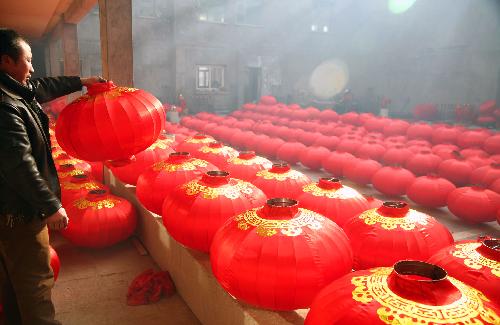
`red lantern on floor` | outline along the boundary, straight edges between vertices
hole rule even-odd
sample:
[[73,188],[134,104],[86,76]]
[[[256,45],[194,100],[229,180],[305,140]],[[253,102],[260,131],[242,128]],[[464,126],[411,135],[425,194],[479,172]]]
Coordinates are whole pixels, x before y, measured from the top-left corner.
[[365,199],[367,200],[368,204],[368,209],[379,208],[383,203],[384,202],[370,195],[362,194]]
[[165,198],[177,186],[185,183],[203,175],[206,171],[217,170],[217,167],[206,161],[196,158],[192,158],[188,152],[171,153],[167,160],[157,163],[150,167],[140,175],[137,182],[136,193],[138,199],[147,209],[158,214],[162,214],[162,205]]
[[448,195],[457,187],[447,179],[432,175],[422,176],[415,179],[407,190],[407,196],[414,202],[424,207],[435,208],[446,206]]
[[247,211],[227,221],[215,235],[210,254],[213,273],[219,282],[231,295],[252,305],[273,310],[291,310],[308,307],[319,290],[330,282],[349,272],[352,267],[352,257],[348,239],[340,228],[332,221],[316,213],[297,207],[297,201],[286,199],[271,199],[262,207]]
[[298,163],[303,151],[305,151],[307,147],[301,143],[299,142],[285,142],[284,144],[280,146],[277,152],[277,158],[278,158],[291,164],[295,164]]
[[489,189],[499,194],[500,194],[500,178],[499,178],[490,185]]
[[125,160],[149,147],[157,139],[165,124],[165,113],[161,102],[148,92],[134,88],[116,87],[111,81],[106,83],[98,83],[88,87],[88,93],[69,104],[61,113],[57,121],[56,130],[56,137],[62,148],[71,156],[90,161],[119,160]]
[[469,130],[465,132],[459,134],[457,138],[457,143],[460,147],[465,148],[478,147],[482,147],[484,142],[490,137],[490,133],[488,132],[483,129],[481,130]]
[[436,172],[442,160],[440,157],[434,154],[429,150],[421,150],[421,151],[412,156],[407,160],[404,167],[418,176],[424,175],[431,174]]
[[368,209],[369,205],[366,199],[358,192],[354,189],[343,185],[338,179],[332,178],[322,178],[316,183],[312,183],[303,187],[303,192],[298,198],[299,206],[317,212],[335,222],[341,227],[351,218]]
[[446,271],[440,267],[419,261],[399,261],[393,268],[386,267],[354,272],[347,275],[325,287],[314,300],[305,321],[305,325],[321,325],[328,324],[343,325],[366,324],[378,325],[389,324],[419,324],[424,325],[447,324],[475,324],[492,325],[500,322],[500,307],[490,301],[479,291],[447,275]]
[[360,137],[354,136],[347,136],[346,138],[342,139],[339,143],[337,147],[337,151],[344,152],[348,152],[352,154],[355,154],[359,148],[363,145],[363,142]]
[[344,175],[344,168],[350,164],[355,160],[355,157],[351,154],[347,152],[333,151],[323,162],[323,169],[329,173],[336,177],[340,177]]
[[164,225],[175,240],[190,248],[208,253],[215,233],[224,223],[228,219],[246,211],[263,205],[267,199],[262,191],[250,183],[229,177],[229,173],[224,171],[209,171],[201,177],[179,186],[170,193],[164,200],[162,216]]
[[129,202],[122,198],[110,194],[105,190],[93,190],[88,192],[86,197],[74,201],[72,205],[68,206],[66,210],[71,221],[66,229],[61,231],[62,235],[76,246],[95,248],[100,248],[110,246],[128,238],[135,230],[137,219],[135,208]]
[[63,154],[58,157],[58,159],[54,161],[58,176],[60,182],[64,181],[72,176],[82,174],[91,174],[91,168],[90,164],[84,161],[70,157],[66,154]]
[[382,165],[378,162],[374,160],[368,159],[358,159],[347,165],[344,169],[344,176],[350,180],[358,184],[362,185],[366,185],[371,184],[373,176],[376,172],[382,168]]
[[210,143],[216,142],[216,140],[210,136],[209,136],[202,134],[195,134],[194,136],[186,138],[185,140],[178,144],[176,148],[177,152],[188,152],[192,155],[196,155],[198,153],[198,149]]
[[500,134],[498,134],[487,138],[484,142],[483,147],[485,151],[492,155],[499,154],[500,154]]
[[56,281],[58,277],[60,270],[60,260],[58,256],[56,251],[54,250],[52,246],[49,245],[49,251],[50,261],[50,265],[53,271],[54,275],[54,281]]
[[407,190],[412,183],[415,179],[415,175],[411,172],[403,168],[399,167],[393,167],[387,166],[383,167],[374,174],[372,180],[372,184],[376,190],[380,192],[389,196],[401,196],[406,194]]
[[458,156],[454,159],[448,159],[441,162],[438,168],[438,174],[442,177],[447,179],[452,182],[457,186],[464,186],[469,184],[470,180],[470,176],[475,167],[474,165],[461,156]]
[[172,141],[161,135],[158,140],[147,149],[135,155],[135,157],[126,164],[114,164],[112,163],[108,164],[113,174],[123,182],[127,184],[136,185],[138,177],[149,167],[156,163],[164,160],[168,158],[170,154],[175,151],[168,145]]
[[75,200],[84,197],[89,191],[94,190],[103,189],[107,190],[109,188],[107,186],[92,179],[86,174],[78,174],[70,177],[61,182],[61,202],[65,207],[71,204]]
[[260,144],[260,151],[263,155],[268,157],[271,158],[277,157],[277,154],[280,147],[286,143],[282,139],[276,138],[271,138],[265,143]]
[[500,275],[500,239],[482,239],[477,241],[465,241],[457,242],[452,245],[442,249],[431,257],[427,262],[440,266],[447,271],[449,275],[481,291],[492,301],[500,305],[500,290],[498,290],[498,283]]
[[201,147],[195,155],[198,158],[209,162],[217,167],[217,169],[224,168],[226,165],[228,160],[238,156],[238,151],[228,146],[226,146],[219,142],[214,142],[202,147]]
[[324,147],[308,147],[301,153],[300,160],[301,164],[310,169],[315,170],[321,169],[323,161],[327,158],[331,151]]
[[276,163],[269,169],[260,171],[256,174],[256,178],[251,182],[264,192],[268,198],[284,197],[294,199],[302,193],[302,187],[312,182],[307,175],[295,170],[292,170],[287,163]]
[[387,137],[389,136],[406,135],[407,130],[411,124],[406,121],[402,120],[389,120],[384,127],[384,131],[383,132]]
[[402,259],[426,260],[441,249],[453,243],[453,237],[447,228],[428,215],[409,208],[407,203],[400,201],[386,202],[379,208],[366,211],[348,221],[343,228],[350,240],[354,256],[354,269],[358,270],[381,266],[389,266]]
[[457,217],[471,223],[476,223],[494,221],[496,212],[500,209],[500,195],[490,190],[474,186],[472,187],[465,187],[457,188],[449,194],[447,201],[448,208]]
[[381,144],[377,141],[375,141],[371,140],[361,145],[357,150],[355,154],[356,157],[364,159],[371,159],[379,161],[381,160],[383,156],[386,151],[386,148]]
[[473,170],[470,175],[470,184],[481,185],[485,187],[489,187],[493,182],[500,178],[500,163],[491,163],[491,164],[483,166]]
[[382,161],[387,165],[391,165],[393,166],[400,165],[404,165],[404,163],[414,154],[408,149],[407,149],[405,145],[399,144],[398,145],[394,145],[393,147],[387,149],[387,150],[382,157]]
[[416,139],[431,140],[432,138],[433,130],[432,126],[426,123],[417,123],[409,126],[406,132],[406,135],[408,139]]
[[256,173],[262,170],[268,169],[272,167],[272,162],[265,158],[255,155],[255,152],[251,151],[245,151],[239,153],[238,157],[230,158],[224,169],[228,171],[231,177],[251,182],[256,177]]

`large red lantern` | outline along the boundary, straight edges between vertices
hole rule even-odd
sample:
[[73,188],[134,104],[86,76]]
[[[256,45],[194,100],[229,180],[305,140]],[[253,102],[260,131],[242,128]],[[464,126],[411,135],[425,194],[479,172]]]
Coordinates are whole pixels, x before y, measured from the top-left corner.
[[116,164],[110,163],[109,166],[113,174],[126,184],[136,185],[138,177],[149,167],[156,163],[164,160],[168,158],[170,154],[174,152],[174,151],[169,145],[172,141],[161,135],[158,140],[145,150],[137,154],[126,164]]
[[355,157],[350,153],[346,152],[334,151],[323,161],[323,169],[329,173],[336,177],[340,177],[344,175],[344,168],[355,161]]
[[188,152],[171,153],[167,160],[155,164],[144,171],[139,177],[137,182],[136,193],[138,199],[147,209],[161,215],[162,209],[162,205],[165,198],[177,186],[185,183],[200,176],[207,171],[216,170],[218,168],[206,161],[196,158],[192,158]]
[[201,177],[179,186],[168,195],[164,200],[162,213],[163,223],[172,237],[185,246],[208,253],[215,233],[224,223],[228,219],[243,212],[263,205],[267,199],[262,191],[250,183],[229,177],[229,173],[224,171],[209,171]]
[[486,139],[483,145],[484,150],[491,154],[491,155],[500,154],[500,134],[497,134]]
[[298,198],[299,206],[314,211],[323,215],[335,222],[341,227],[351,218],[368,209],[369,209],[369,204],[366,198],[354,189],[343,185],[338,179],[332,178],[322,178],[316,183],[312,183],[303,187],[303,192]]
[[240,152],[238,156],[233,158],[229,159],[224,169],[228,171],[231,177],[247,181],[251,181],[256,178],[256,173],[262,170],[268,169],[272,167],[272,162],[265,158],[255,155],[255,152],[251,151],[247,151],[243,152]]
[[498,286],[500,274],[500,240],[487,238],[476,241],[465,241],[457,242],[452,245],[442,249],[431,257],[427,262],[441,266],[448,274],[471,286],[480,290],[491,300],[500,305],[500,291]]
[[440,157],[434,154],[429,150],[422,150],[411,157],[405,162],[405,167],[416,175],[418,176],[430,174],[436,172],[442,160]]
[[421,139],[428,140],[432,139],[433,130],[432,126],[426,123],[417,123],[409,126],[406,132],[406,136],[410,139]]
[[90,164],[84,161],[70,157],[66,154],[62,154],[54,161],[59,180],[61,182],[75,175],[84,174],[91,174],[91,168]]
[[447,228],[428,215],[409,208],[407,203],[400,201],[386,202],[377,209],[368,210],[349,220],[343,227],[351,241],[354,257],[354,269],[358,270],[381,266],[390,266],[402,259],[410,259],[425,260],[441,249],[453,243],[453,237]]
[[438,168],[438,174],[442,177],[447,179],[453,183],[458,186],[464,186],[469,184],[470,180],[470,176],[475,167],[474,165],[462,157],[460,155],[454,159],[448,159],[441,162]]
[[477,130],[469,130],[459,134],[457,138],[457,143],[460,147],[464,148],[477,147],[482,147],[484,142],[490,137],[490,133],[484,129],[479,129]]
[[366,185],[371,184],[373,176],[376,172],[382,168],[382,165],[378,162],[374,160],[370,159],[358,159],[347,165],[344,169],[344,176],[350,180],[358,184],[362,185]]
[[485,187],[489,187],[493,182],[500,178],[500,163],[491,163],[491,164],[480,167],[472,171],[470,175],[470,183],[474,185],[481,185]]
[[77,246],[95,248],[100,248],[110,246],[128,238],[134,232],[137,222],[137,218],[135,209],[129,202],[122,198],[110,194],[105,190],[93,190],[88,192],[86,197],[74,201],[71,205],[66,208],[70,221],[67,228],[61,231],[64,237]]
[[382,325],[386,324],[427,325],[435,325],[440,324],[447,325],[470,324],[492,325],[500,322],[500,307],[485,297],[483,293],[447,275],[446,271],[440,267],[419,261],[400,261],[392,267],[385,267],[359,271],[347,275],[335,281],[323,289],[314,300],[305,321],[305,325],[350,325],[359,324]]
[[500,209],[500,195],[492,191],[479,187],[474,186],[470,187],[462,187],[456,189],[450,193],[447,199],[447,204],[450,211],[459,218],[472,223],[476,223],[494,221],[496,212]]
[[200,148],[197,153],[193,155],[200,159],[205,160],[211,163],[220,169],[225,167],[229,159],[233,158],[238,156],[238,151],[232,148],[233,147],[226,146],[220,142],[212,142],[207,145]]
[[446,206],[448,195],[457,187],[447,179],[432,175],[422,176],[417,178],[412,182],[407,191],[407,196],[414,202],[422,206],[432,208],[442,207]]
[[119,160],[127,160],[133,155],[146,149],[157,139],[165,124],[165,113],[161,102],[148,92],[133,88],[117,87],[111,82],[94,84],[88,87],[88,93],[69,104],[61,113],[57,121],[56,130],[56,136],[59,144],[71,156],[90,161]]
[[300,160],[301,164],[310,169],[315,170],[321,169],[322,163],[330,153],[330,150],[324,147],[308,147],[301,153]]
[[442,126],[434,129],[432,137],[432,140],[434,144],[443,144],[447,143],[452,144],[456,143],[457,138],[460,134],[460,129],[456,127],[448,126]]
[[396,167],[386,166],[378,170],[373,176],[372,180],[372,184],[376,190],[380,192],[389,196],[398,196],[405,195],[409,187],[415,179],[415,175],[411,172],[405,169],[400,167]]
[[387,151],[383,154],[382,159],[382,160],[386,165],[390,165],[394,166],[399,165],[404,165],[404,164],[413,154],[411,150],[407,149],[405,145],[399,144],[397,144],[392,147],[387,149]]
[[284,144],[280,146],[277,152],[277,157],[281,160],[285,161],[291,164],[295,164],[298,163],[303,151],[307,148],[306,146],[299,142],[285,142]]
[[252,183],[264,192],[268,198],[284,197],[294,199],[302,193],[302,187],[312,182],[311,181],[308,176],[296,170],[292,170],[287,163],[275,163],[271,168],[257,172],[256,177],[252,182]]
[[87,191],[102,189],[108,189],[108,187],[103,184],[96,181],[92,179],[86,174],[78,174],[80,175],[75,175],[61,182],[61,199],[63,206],[67,206],[77,199],[84,197],[89,192]]
[[352,255],[348,240],[343,231],[332,221],[316,213],[306,209],[298,208],[297,201],[286,199],[270,199],[263,207],[250,210],[236,216],[227,221],[215,235],[210,253],[213,273],[223,288],[236,298],[259,307],[276,310],[291,310],[308,307],[314,297],[322,287],[350,271],[352,267]]

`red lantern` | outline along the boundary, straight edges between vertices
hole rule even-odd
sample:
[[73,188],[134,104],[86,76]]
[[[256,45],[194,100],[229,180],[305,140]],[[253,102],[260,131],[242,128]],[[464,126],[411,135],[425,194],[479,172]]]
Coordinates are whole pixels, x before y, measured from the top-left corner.
[[470,180],[470,176],[475,167],[474,165],[466,160],[462,157],[458,157],[455,159],[451,159],[445,160],[441,162],[438,168],[438,174],[442,177],[447,179],[453,183],[458,186],[463,186],[468,185]]
[[360,137],[350,135],[345,138],[341,140],[337,147],[337,151],[344,152],[348,152],[354,155],[363,143]]
[[486,166],[480,167],[472,171],[470,175],[470,180],[471,184],[477,185],[481,185],[485,187],[489,187],[493,182],[500,178],[500,163],[492,163]]
[[335,150],[335,149],[340,141],[339,137],[333,136],[329,136],[319,135],[313,145],[316,146],[321,146],[326,148],[330,150]]
[[432,126],[426,123],[417,123],[409,126],[406,133],[408,139],[421,139],[428,140],[432,139],[433,130]]
[[498,134],[487,138],[484,142],[483,147],[485,151],[492,155],[499,154],[500,154],[500,134]]
[[84,197],[90,190],[94,190],[103,189],[108,190],[108,187],[103,184],[93,180],[86,174],[78,174],[70,177],[61,182],[61,200],[62,204],[66,207],[70,205],[74,200]]
[[363,196],[367,201],[368,205],[368,209],[378,208],[378,207],[382,206],[383,203],[384,202],[370,195],[362,194]]
[[460,154],[464,157],[467,158],[477,156],[486,158],[490,155],[481,149],[477,148],[467,148],[465,149],[460,150]]
[[62,154],[54,161],[57,172],[60,182],[61,182],[68,178],[75,175],[84,174],[91,174],[91,168],[90,164],[84,161],[70,157],[66,154]]
[[407,196],[414,202],[422,206],[432,208],[442,207],[446,206],[448,195],[455,189],[455,185],[446,179],[431,175],[426,176],[422,176],[415,179],[407,190]]
[[453,214],[459,218],[472,223],[476,223],[494,221],[496,217],[495,215],[498,209],[500,209],[500,195],[487,189],[473,186],[474,187],[467,187],[457,188],[449,194],[447,201],[448,208]]
[[447,228],[428,215],[409,208],[407,203],[399,201],[397,202],[386,202],[379,208],[366,211],[348,221],[343,228],[350,240],[354,256],[354,269],[358,270],[381,266],[389,266],[402,259],[426,260],[439,250],[453,243],[453,237]]
[[427,262],[440,266],[447,271],[449,275],[483,292],[492,301],[500,305],[500,290],[498,290],[498,283],[500,275],[500,239],[484,239],[477,241],[465,241],[457,242],[452,245],[442,249],[431,257]]
[[348,239],[340,228],[332,221],[314,212],[297,207],[297,201],[286,199],[271,199],[262,207],[247,211],[227,221],[215,235],[210,254],[213,273],[223,288],[236,298],[256,306],[276,310],[291,310],[308,307],[314,297],[322,287],[350,271],[352,267],[352,257]]
[[470,130],[459,134],[457,138],[457,143],[460,147],[464,148],[477,147],[482,147],[487,138],[491,136],[490,135],[489,132],[482,130]]
[[435,120],[438,118],[439,114],[438,108],[433,104],[427,103],[429,104],[420,104],[416,105],[413,109],[413,116],[415,119],[422,120],[428,120],[430,121]]
[[238,156],[238,151],[228,146],[226,146],[219,142],[214,142],[200,148],[197,153],[193,155],[200,159],[205,160],[209,162],[219,168],[224,168],[226,165],[228,160]]
[[136,193],[138,199],[147,209],[161,215],[162,209],[162,205],[165,198],[176,186],[180,185],[199,177],[205,172],[213,170],[217,170],[217,167],[206,161],[195,158],[191,158],[188,152],[171,153],[167,160],[155,164],[144,171],[139,177],[137,182]]
[[229,172],[231,177],[234,178],[244,180],[249,182],[256,178],[256,172],[263,170],[268,169],[272,167],[272,162],[266,158],[260,157],[255,155],[255,152],[251,151],[246,151],[244,152],[240,152],[238,156],[233,158],[229,159],[224,169],[225,169]]
[[355,160],[355,157],[351,154],[347,152],[333,151],[323,162],[323,169],[334,176],[339,177],[344,175],[344,168]]
[[405,167],[412,172],[417,176],[430,174],[436,172],[440,163],[442,162],[442,159],[438,156],[434,154],[429,150],[421,150],[420,152],[410,157],[405,163]]
[[393,166],[400,165],[404,165],[404,164],[413,154],[412,152],[403,145],[402,144],[398,144],[388,149],[387,150],[382,157],[383,162],[387,165],[391,165]]
[[[54,250],[52,246],[49,245],[49,251],[50,261],[50,265],[53,271],[54,277],[54,281],[56,281],[58,277],[60,270],[60,260],[58,256],[56,251]],[[1,311],[0,313],[1,315]]]
[[379,161],[381,160],[383,156],[386,151],[386,149],[383,145],[376,141],[368,141],[360,146],[356,151],[355,156],[359,158],[366,159],[371,159]]
[[228,219],[246,211],[263,205],[266,201],[266,197],[262,191],[250,183],[229,177],[229,173],[224,171],[209,171],[201,177],[179,186],[166,197],[163,204],[163,223],[172,237],[182,244],[190,248],[208,253],[215,233],[224,223]]
[[103,182],[104,180],[104,166],[103,162],[87,162],[90,164],[91,168],[91,176],[96,180],[100,182]]
[[268,157],[272,158],[277,157],[278,149],[286,143],[282,139],[276,138],[272,138],[266,142],[261,144],[260,151],[263,154]]
[[131,159],[129,163],[123,165],[119,165],[111,163],[108,166],[111,170],[113,174],[126,184],[136,185],[139,175],[145,171],[149,167],[156,163],[164,160],[168,158],[170,154],[175,151],[169,146],[170,140],[162,136],[158,140],[147,149],[135,155],[135,157]]
[[196,155],[197,154],[199,149],[204,146],[210,143],[216,142],[212,137],[202,134],[197,134],[193,136],[186,138],[183,142],[179,143],[176,148],[177,152],[188,152],[192,155]]
[[329,156],[330,152],[327,148],[321,147],[310,147],[303,150],[300,159],[301,164],[310,169],[315,170],[321,169],[323,161]]
[[137,219],[135,208],[129,202],[122,198],[110,194],[105,190],[93,190],[88,192],[86,197],[74,201],[72,205],[68,206],[66,210],[71,221],[66,229],[61,231],[62,235],[76,246],[95,248],[100,248],[110,246],[128,238],[135,230]]
[[94,84],[88,87],[88,93],[69,104],[61,113],[57,121],[56,132],[57,139],[62,148],[71,156],[90,161],[119,160],[124,160],[129,158],[133,155],[146,149],[157,139],[165,124],[165,113],[161,102],[148,92],[133,88],[117,87],[111,82]]
[[323,289],[314,300],[305,321],[305,325],[322,325],[326,324],[343,325],[365,324],[378,325],[391,324],[426,325],[449,324],[476,324],[491,325],[500,323],[500,307],[490,301],[479,291],[450,276],[440,267],[419,261],[400,261],[390,268],[388,267],[359,271],[347,275],[335,281]]
[[398,196],[405,195],[409,187],[415,179],[415,175],[411,172],[405,169],[400,167],[395,167],[387,166],[383,167],[374,174],[372,179],[372,183],[375,189],[380,192],[389,196]]
[[499,178],[490,185],[489,189],[499,194],[500,194],[500,178]]
[[434,144],[446,144],[444,143],[455,144],[456,140],[459,135],[461,131],[458,128],[450,126],[441,126],[443,127],[438,127],[434,129],[432,137],[432,140]]
[[312,182],[306,175],[296,170],[292,170],[287,163],[276,163],[269,169],[260,171],[256,174],[256,178],[251,182],[263,191],[268,198],[284,197],[294,199],[302,193],[302,187]]
[[358,159],[347,165],[344,169],[344,176],[350,180],[358,184],[362,185],[366,185],[371,184],[373,176],[376,172],[382,168],[382,165],[378,162],[374,160],[368,159]]
[[411,124],[406,121],[402,120],[389,120],[384,127],[384,131],[383,132],[386,136],[405,135],[410,125]]
[[281,160],[285,161],[291,164],[295,164],[299,162],[299,159],[303,151],[306,150],[306,146],[299,142],[287,142],[280,146],[277,152],[277,157]]
[[317,212],[335,222],[341,227],[351,218],[368,209],[369,205],[365,197],[354,189],[343,185],[338,179],[332,178],[321,178],[318,183],[312,183],[303,187],[303,192],[298,198],[299,206]]

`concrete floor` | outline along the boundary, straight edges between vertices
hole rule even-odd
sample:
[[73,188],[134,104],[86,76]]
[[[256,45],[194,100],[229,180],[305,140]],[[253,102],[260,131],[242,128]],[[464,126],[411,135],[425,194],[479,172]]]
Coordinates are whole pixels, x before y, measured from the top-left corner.
[[139,325],[164,325],[168,324],[177,325],[183,325],[200,324],[196,317],[178,294],[167,298],[163,297],[159,302],[150,305],[130,306],[126,305],[126,296],[128,287],[132,280],[140,273],[149,268],[159,269],[149,255],[141,255],[131,239],[109,248],[98,250],[91,250],[76,247],[67,241],[59,233],[52,233],[51,238],[51,244],[58,253],[61,263],[61,270],[53,292],[53,298],[56,308],[56,317],[65,325]]

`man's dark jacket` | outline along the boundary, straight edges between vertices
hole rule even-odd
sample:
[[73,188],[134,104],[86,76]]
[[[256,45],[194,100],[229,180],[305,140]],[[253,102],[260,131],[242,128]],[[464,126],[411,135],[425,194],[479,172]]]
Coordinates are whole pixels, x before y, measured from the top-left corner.
[[55,213],[61,207],[60,198],[60,187],[55,166],[51,154],[51,148],[48,117],[42,110],[39,103],[43,103],[64,95],[80,90],[82,85],[79,77],[69,77],[43,78],[30,81],[28,87],[21,84],[5,73],[0,72],[0,218],[10,215],[17,220],[29,221],[35,217],[44,219]]

